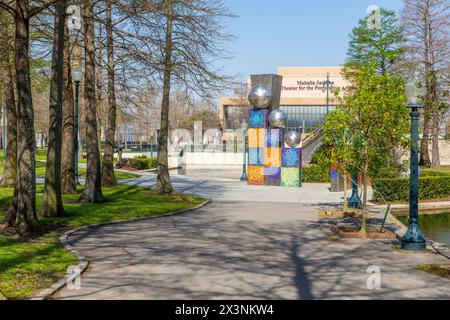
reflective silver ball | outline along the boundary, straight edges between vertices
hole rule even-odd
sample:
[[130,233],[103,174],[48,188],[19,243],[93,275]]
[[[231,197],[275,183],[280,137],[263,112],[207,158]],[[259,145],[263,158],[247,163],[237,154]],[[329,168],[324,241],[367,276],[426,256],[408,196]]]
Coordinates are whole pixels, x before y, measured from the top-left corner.
[[287,133],[286,132],[285,141],[286,143],[289,147],[294,148],[295,148],[300,144],[301,140],[301,135],[295,131],[291,131]]
[[268,87],[261,84],[256,84],[258,85],[253,86],[248,97],[248,99],[252,106],[259,109],[264,109],[270,106],[270,104],[272,100],[272,90]]
[[276,128],[285,128],[286,126],[287,121],[287,117],[286,113],[282,110],[278,109],[271,112],[269,116],[269,122],[271,127]]

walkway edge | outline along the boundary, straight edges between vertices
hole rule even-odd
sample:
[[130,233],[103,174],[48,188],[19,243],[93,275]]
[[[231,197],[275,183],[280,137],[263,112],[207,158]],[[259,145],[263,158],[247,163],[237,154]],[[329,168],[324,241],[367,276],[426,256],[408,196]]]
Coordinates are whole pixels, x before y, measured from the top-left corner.
[[71,235],[77,232],[98,228],[103,226],[140,221],[149,220],[177,215],[197,210],[207,205],[213,200],[207,199],[206,201],[194,207],[160,215],[142,218],[122,220],[106,222],[83,226],[66,232],[58,239],[65,249],[77,256],[79,262],[75,267],[78,274],[74,275],[74,274],[67,275],[63,277],[48,288],[41,291],[37,294],[33,296],[30,300],[45,300],[60,290],[67,286],[67,284],[77,276],[81,276],[88,268],[89,262],[86,257],[71,246],[71,243],[68,239]]
[[[447,258],[448,259],[450,259],[450,249],[446,244],[435,241],[426,237],[427,247],[427,249],[433,251],[433,249],[437,253]],[[401,222],[396,216],[391,213],[389,213],[389,218],[398,228],[393,232],[397,235],[397,240],[401,241],[401,240],[408,229],[406,225]]]

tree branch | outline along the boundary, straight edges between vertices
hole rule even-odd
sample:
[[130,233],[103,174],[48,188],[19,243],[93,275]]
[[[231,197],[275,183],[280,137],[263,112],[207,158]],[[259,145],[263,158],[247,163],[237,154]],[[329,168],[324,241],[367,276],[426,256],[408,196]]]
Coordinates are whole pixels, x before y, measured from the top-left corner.
[[0,8],[5,10],[10,13],[10,14],[14,16],[15,15],[15,11],[13,7],[11,5],[7,4],[2,1],[0,1]]
[[61,0],[51,0],[41,5],[30,9],[29,12],[28,18],[30,18],[36,15],[45,10],[49,7],[54,4],[57,4],[55,3]]

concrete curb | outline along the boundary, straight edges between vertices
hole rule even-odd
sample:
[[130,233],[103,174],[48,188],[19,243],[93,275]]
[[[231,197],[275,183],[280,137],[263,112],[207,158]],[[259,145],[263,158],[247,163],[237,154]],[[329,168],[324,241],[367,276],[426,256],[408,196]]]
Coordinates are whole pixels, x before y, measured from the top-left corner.
[[[450,201],[446,201],[444,202],[423,202],[419,203],[419,210],[448,210],[450,207]],[[409,204],[392,204],[391,206],[391,210],[402,211],[409,209]],[[377,204],[372,202],[368,202],[368,204],[378,207],[381,206],[385,206],[388,204]]]
[[141,218],[107,222],[80,227],[66,232],[60,236],[59,240],[66,250],[76,255],[79,261],[79,262],[75,267],[76,273],[64,276],[48,288],[43,290],[32,297],[30,300],[45,300],[63,288],[67,286],[67,284],[87,270],[89,263],[86,257],[71,246],[71,242],[67,239],[76,232],[85,231],[98,228],[103,226],[149,220],[173,216],[193,211],[201,208],[209,204],[213,200],[209,199],[194,207],[156,216]]
[[[450,259],[450,248],[446,245],[442,243],[426,238],[427,245],[427,249],[429,250],[433,250],[445,257],[449,259]],[[398,228],[394,231],[396,235],[398,240],[400,241],[406,232],[407,231],[407,227],[391,213],[389,213],[389,218]]]

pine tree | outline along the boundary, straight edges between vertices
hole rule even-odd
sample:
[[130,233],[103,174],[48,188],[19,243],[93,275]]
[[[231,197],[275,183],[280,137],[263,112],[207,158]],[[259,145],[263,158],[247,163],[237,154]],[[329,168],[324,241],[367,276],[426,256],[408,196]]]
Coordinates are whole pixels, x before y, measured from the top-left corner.
[[379,12],[379,23],[373,23],[370,19],[377,19],[376,13],[367,16],[360,20],[357,26],[353,30],[349,38],[351,38],[347,55],[346,66],[352,69],[370,65],[375,62],[377,71],[381,74],[385,74],[389,72],[391,68],[395,63],[403,58],[404,52],[402,45],[404,39],[398,19],[395,12],[381,8]]

